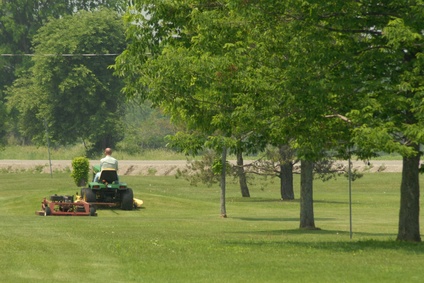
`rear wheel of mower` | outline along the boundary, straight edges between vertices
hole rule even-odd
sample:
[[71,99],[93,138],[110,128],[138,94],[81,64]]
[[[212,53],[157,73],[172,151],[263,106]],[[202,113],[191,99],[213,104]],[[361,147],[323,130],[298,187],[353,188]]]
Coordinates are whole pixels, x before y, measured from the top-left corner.
[[82,188],[81,191],[81,195],[82,199],[86,201],[87,202],[96,202],[96,195],[91,189],[87,188]]
[[132,210],[133,208],[133,190],[130,188],[128,188],[128,189],[122,192],[121,195],[121,209],[124,210]]

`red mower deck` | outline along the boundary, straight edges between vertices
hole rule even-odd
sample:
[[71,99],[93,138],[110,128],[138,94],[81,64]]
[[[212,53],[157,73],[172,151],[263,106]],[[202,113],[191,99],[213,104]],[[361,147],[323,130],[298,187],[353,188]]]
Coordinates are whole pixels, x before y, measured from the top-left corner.
[[50,197],[50,202],[45,197],[41,204],[42,211],[36,211],[36,215],[45,216],[97,216],[95,207],[91,205],[87,202],[83,200],[79,200],[75,201],[73,196],[61,196],[55,195]]

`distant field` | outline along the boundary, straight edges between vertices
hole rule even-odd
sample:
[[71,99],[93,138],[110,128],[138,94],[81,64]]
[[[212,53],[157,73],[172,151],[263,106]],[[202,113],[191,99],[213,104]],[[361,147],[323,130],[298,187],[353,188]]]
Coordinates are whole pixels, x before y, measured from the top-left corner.
[[[299,230],[299,200],[287,202],[279,201],[278,181],[255,179],[250,184],[251,198],[242,198],[236,185],[229,182],[227,197],[227,219],[219,218],[219,187],[215,186],[208,188],[204,186],[191,187],[184,181],[173,177],[125,176],[123,180],[131,185],[137,198],[144,199],[144,208],[132,211],[113,209],[98,210],[98,217],[44,217],[34,215],[43,197],[55,194],[73,194],[78,190],[67,173],[43,174],[27,173],[1,173],[0,205],[0,282],[241,282],[421,282],[424,277],[424,245],[396,242],[399,201],[400,173],[378,173],[368,174],[353,183],[353,239],[349,240],[349,217],[347,181],[343,178],[326,182],[316,181],[314,187],[315,224],[322,230],[312,231]],[[299,197],[299,178],[295,175],[296,198]]]

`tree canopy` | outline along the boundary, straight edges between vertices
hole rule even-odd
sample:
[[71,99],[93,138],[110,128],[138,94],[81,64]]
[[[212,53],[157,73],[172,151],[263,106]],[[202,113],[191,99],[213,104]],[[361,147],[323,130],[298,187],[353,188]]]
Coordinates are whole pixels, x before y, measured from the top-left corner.
[[[120,114],[120,102],[124,100],[119,94],[122,85],[119,79],[115,78],[108,67],[114,62],[114,56],[107,56],[122,52],[124,47],[123,24],[117,13],[108,9],[94,11],[81,11],[72,16],[65,16],[59,19],[53,20],[41,27],[34,38],[34,50],[33,65],[29,71],[16,80],[10,90],[9,104],[20,112],[20,128],[23,134],[29,136],[38,141],[42,141],[44,137],[44,127],[48,126],[51,140],[59,144],[69,144],[81,139],[85,141],[89,147],[100,151],[107,146],[113,146],[122,136]],[[89,57],[81,54],[98,54]]]
[[1,128],[5,128],[5,133],[2,138],[9,135],[28,140],[28,137],[24,137],[20,136],[17,125],[19,118],[16,111],[8,112],[3,106],[7,99],[6,89],[11,86],[15,79],[27,72],[32,65],[32,61],[29,55],[33,53],[33,38],[39,29],[46,24],[52,19],[57,19],[68,15],[72,15],[81,10],[92,11],[99,9],[101,7],[108,7],[116,11],[123,11],[128,1],[124,0],[115,0],[85,1],[75,0],[71,1],[29,0],[1,0],[0,5],[0,70],[2,74],[0,77],[0,108],[4,119],[0,119]]

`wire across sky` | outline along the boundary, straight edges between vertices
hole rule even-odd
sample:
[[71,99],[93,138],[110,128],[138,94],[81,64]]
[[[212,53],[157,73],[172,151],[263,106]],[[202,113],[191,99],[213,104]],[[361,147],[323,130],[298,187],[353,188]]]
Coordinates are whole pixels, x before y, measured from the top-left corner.
[[24,57],[22,56],[33,57],[37,56],[44,57],[59,57],[57,56],[66,57],[87,57],[106,56],[117,56],[121,54],[116,53],[96,54],[90,53],[86,53],[88,54],[0,54],[0,57]]

